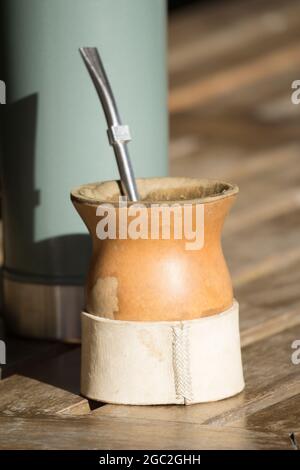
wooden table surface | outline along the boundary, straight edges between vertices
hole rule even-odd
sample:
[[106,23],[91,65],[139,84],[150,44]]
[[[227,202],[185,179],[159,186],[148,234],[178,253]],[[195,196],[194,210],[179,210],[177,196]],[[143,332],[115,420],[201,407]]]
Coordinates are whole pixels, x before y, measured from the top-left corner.
[[[299,123],[300,107],[291,103],[291,82],[300,78],[300,5],[298,0],[270,0],[230,1],[194,6],[171,14],[169,32],[170,109],[171,136],[170,151],[170,170],[172,175],[215,177],[238,183],[240,190],[238,201],[228,218],[224,231],[224,250],[233,277],[236,297],[240,303],[240,321],[246,389],[238,396],[218,402],[188,406],[119,406],[92,403],[79,395],[80,347],[52,342],[9,339],[7,347],[9,364],[2,369],[3,378],[0,382],[0,449],[7,449],[219,449],[293,449],[300,443],[300,366],[291,362],[292,342],[300,337],[300,138]],[[296,442],[289,437],[293,432]]]

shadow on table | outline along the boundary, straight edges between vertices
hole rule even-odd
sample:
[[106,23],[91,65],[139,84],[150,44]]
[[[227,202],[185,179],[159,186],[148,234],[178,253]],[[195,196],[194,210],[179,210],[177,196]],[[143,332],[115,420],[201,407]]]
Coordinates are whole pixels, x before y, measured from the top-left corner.
[[[28,340],[10,337],[6,340],[7,344],[8,358],[8,364],[2,367],[2,379],[14,374],[18,374],[76,395],[80,395],[80,357],[81,349],[79,345],[64,344],[60,342],[32,340]],[[88,400],[89,409],[93,410],[100,407],[104,404],[92,400]]]

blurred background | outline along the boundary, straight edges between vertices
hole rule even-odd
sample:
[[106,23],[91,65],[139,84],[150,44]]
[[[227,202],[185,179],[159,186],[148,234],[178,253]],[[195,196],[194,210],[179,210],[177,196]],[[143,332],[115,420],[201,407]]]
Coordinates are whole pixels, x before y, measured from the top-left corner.
[[[273,161],[278,160],[280,151],[287,157],[295,144],[299,143],[298,119],[300,107],[291,103],[291,84],[299,75],[299,2],[291,0],[256,0],[200,1],[171,1],[169,20],[169,48],[168,52],[170,131],[171,140],[170,151],[170,170],[173,175],[180,174],[239,178],[237,173],[245,172],[245,165],[255,168],[261,166],[261,171],[266,180]],[[264,168],[262,162],[268,162],[269,155],[270,167]]]

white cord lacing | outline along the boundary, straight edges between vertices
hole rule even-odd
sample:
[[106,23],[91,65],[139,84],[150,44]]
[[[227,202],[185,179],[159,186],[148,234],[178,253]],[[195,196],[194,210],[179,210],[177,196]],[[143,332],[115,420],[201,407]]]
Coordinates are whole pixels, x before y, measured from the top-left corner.
[[189,338],[189,326],[181,321],[180,325],[172,327],[173,337],[173,360],[174,378],[176,395],[178,400],[183,400],[185,404],[189,402],[193,401],[192,384],[190,369],[190,361]]

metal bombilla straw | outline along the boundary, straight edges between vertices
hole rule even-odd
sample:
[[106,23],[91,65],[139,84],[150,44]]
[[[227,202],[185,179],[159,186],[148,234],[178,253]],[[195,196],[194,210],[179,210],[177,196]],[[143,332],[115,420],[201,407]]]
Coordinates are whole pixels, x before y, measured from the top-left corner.
[[127,142],[131,141],[129,126],[123,125],[118,111],[112,90],[98,52],[97,48],[93,47],[82,47],[79,50],[94,84],[102,105],[108,126],[107,130],[109,142],[113,147],[118,167],[123,193],[132,201],[137,201],[139,198],[135,179],[127,147]]

